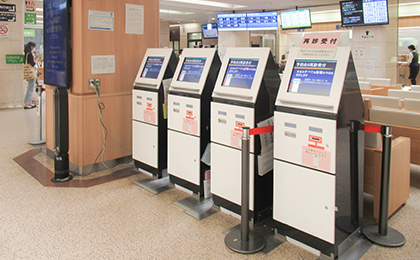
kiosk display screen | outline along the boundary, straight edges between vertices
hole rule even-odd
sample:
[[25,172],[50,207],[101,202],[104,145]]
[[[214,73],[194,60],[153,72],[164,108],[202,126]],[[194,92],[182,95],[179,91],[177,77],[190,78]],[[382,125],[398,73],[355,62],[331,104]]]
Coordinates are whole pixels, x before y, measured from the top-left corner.
[[251,89],[252,84],[258,65],[259,59],[252,59],[234,58],[230,58],[224,78],[221,86],[240,88]]
[[388,5],[387,0],[356,0],[352,1],[340,1],[340,8],[342,21],[342,25],[347,26],[373,25],[389,24],[388,13]]
[[142,78],[146,78],[157,79],[158,76],[162,66],[165,57],[155,57],[149,56],[147,59],[146,63],[142,72],[141,75]]
[[337,61],[327,60],[295,60],[295,61],[287,92],[293,93],[297,93],[313,95],[328,96],[330,95],[331,87],[333,82]]
[[194,58],[186,57],[184,60],[180,73],[177,79],[179,81],[195,83],[197,83],[200,81],[201,75],[205,66],[206,58]]

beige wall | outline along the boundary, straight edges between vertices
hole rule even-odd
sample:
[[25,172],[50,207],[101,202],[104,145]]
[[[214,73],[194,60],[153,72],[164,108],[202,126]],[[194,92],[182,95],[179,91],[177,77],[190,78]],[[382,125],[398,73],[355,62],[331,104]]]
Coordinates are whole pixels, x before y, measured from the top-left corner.
[[388,0],[389,8],[389,25],[373,26],[353,27],[353,42],[352,47],[353,53],[356,48],[363,49],[364,51],[364,57],[359,57],[355,56],[355,64],[358,77],[389,78],[391,79],[391,84],[397,84],[398,76],[397,65],[398,57],[398,0]]
[[24,6],[22,0],[11,0],[6,4],[12,4],[16,5],[16,22],[0,22],[0,24],[9,24],[9,38],[0,38],[0,104],[0,108],[7,108],[22,107],[24,95],[23,90],[24,84],[22,72],[22,65],[20,64],[12,65],[14,64],[6,64],[6,54],[23,54],[23,32]]
[[170,39],[170,31],[169,22],[163,21],[161,21],[160,24],[160,28],[159,47],[162,48],[167,48],[169,47]]

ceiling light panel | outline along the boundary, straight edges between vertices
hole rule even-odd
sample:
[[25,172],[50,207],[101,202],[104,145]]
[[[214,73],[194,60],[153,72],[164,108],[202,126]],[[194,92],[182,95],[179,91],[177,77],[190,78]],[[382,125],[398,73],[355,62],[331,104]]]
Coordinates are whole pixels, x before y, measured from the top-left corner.
[[212,1],[202,0],[193,0],[195,1],[187,0],[166,0],[166,2],[172,2],[187,3],[193,5],[199,5],[215,7],[233,9],[244,8],[248,6],[232,4],[221,2]]

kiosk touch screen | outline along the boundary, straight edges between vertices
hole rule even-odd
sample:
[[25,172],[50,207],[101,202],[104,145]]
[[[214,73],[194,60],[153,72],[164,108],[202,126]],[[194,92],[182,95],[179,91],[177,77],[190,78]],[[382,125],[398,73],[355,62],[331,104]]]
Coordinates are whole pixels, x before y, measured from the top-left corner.
[[313,95],[325,96],[329,96],[333,82],[337,61],[331,60],[295,60],[293,70],[291,75],[287,92],[293,93],[297,93]]
[[249,89],[251,89],[252,84],[258,65],[259,59],[248,59],[234,58],[230,58],[226,71],[223,81],[222,86]]
[[157,79],[158,76],[165,58],[166,57],[155,57],[149,56],[151,57],[148,57],[145,65],[141,75],[142,78],[148,78]]
[[206,62],[206,58],[196,58],[186,57],[184,60],[181,70],[178,76],[177,81],[189,82],[193,83],[197,83],[199,82]]

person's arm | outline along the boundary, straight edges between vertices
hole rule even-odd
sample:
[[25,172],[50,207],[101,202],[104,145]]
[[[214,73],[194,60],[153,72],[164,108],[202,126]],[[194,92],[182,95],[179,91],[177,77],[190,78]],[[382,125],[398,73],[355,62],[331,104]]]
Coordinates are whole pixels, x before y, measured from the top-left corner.
[[35,62],[34,57],[30,51],[27,55],[27,59],[29,64],[31,64],[31,66],[35,66],[36,63]]
[[409,57],[407,61],[407,65],[410,65],[412,61],[414,56],[413,56],[412,52],[410,52]]

